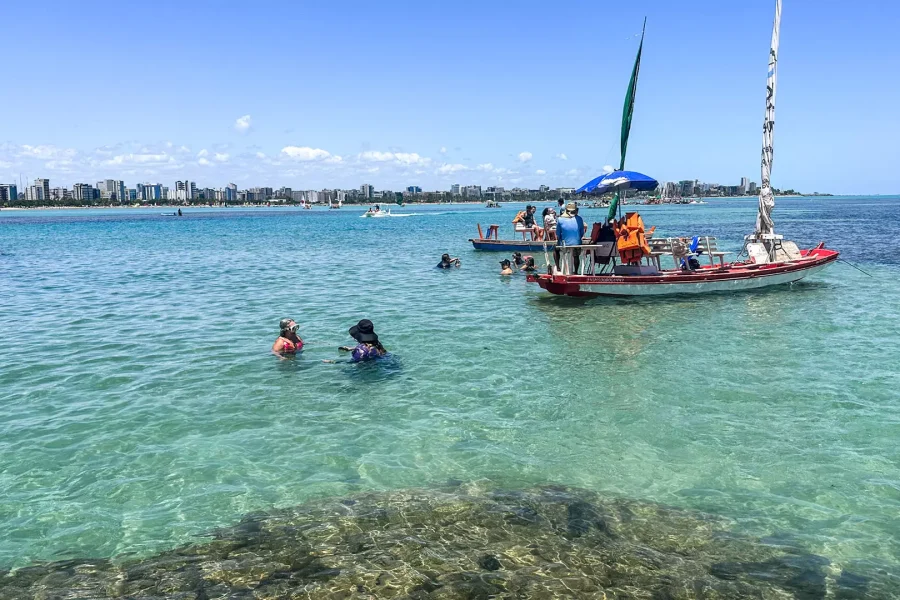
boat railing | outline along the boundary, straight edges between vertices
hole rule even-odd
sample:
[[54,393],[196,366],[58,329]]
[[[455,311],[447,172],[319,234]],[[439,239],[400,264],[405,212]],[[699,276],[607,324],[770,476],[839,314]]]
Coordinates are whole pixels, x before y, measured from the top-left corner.
[[[568,245],[558,244],[553,252],[553,256],[549,257],[551,274],[556,275],[594,275],[601,274],[611,271],[617,260],[616,242],[600,242],[596,244]],[[578,257],[578,264],[576,269],[576,257]]]

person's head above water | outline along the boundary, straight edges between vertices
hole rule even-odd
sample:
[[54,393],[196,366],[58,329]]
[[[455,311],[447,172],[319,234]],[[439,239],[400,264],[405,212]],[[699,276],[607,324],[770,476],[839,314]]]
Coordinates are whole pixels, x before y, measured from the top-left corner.
[[565,202],[563,198],[559,198],[557,202],[561,210]]
[[283,336],[289,333],[293,333],[296,334],[298,327],[297,323],[293,319],[289,318],[285,318],[280,321],[280,331]]
[[441,256],[441,261],[444,262],[450,262],[450,255],[446,253]]
[[525,266],[528,268],[534,268],[535,266],[535,260],[532,256],[529,256],[525,257]]
[[369,319],[362,319],[355,325],[350,328],[348,334],[355,340],[360,343],[368,343],[377,344],[379,340],[378,336],[374,331],[374,325]]

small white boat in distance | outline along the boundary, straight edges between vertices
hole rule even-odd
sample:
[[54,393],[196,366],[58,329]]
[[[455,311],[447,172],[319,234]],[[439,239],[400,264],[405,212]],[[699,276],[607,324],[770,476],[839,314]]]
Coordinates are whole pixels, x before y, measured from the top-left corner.
[[362,218],[374,218],[389,217],[391,216],[390,209],[382,210],[379,205],[369,208],[366,212],[361,215]]

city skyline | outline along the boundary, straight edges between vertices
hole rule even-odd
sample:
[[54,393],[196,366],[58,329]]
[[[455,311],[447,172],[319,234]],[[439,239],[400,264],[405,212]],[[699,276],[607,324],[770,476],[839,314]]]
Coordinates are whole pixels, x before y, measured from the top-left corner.
[[[496,6],[461,2],[449,8],[354,5],[350,7],[275,5],[264,11],[226,2],[213,11],[200,6],[124,5],[107,2],[83,6],[51,1],[12,5],[9,23],[41,22],[49,39],[64,39],[74,29],[89,31],[104,18],[140,23],[159,32],[156,45],[136,44],[127,27],[105,30],[103,43],[70,44],[63,54],[50,45],[34,44],[29,28],[9,27],[5,43],[17,49],[15,83],[4,97],[4,131],[0,140],[0,182],[45,176],[67,184],[105,179],[231,181],[245,187],[264,182],[312,188],[370,180],[375,187],[443,189],[463,177],[482,185],[578,187],[618,161],[620,108],[644,15],[648,23],[627,166],[665,182],[689,172],[704,180],[725,181],[736,171],[758,180],[766,62],[773,4],[767,0],[724,6],[711,0],[689,0],[676,6],[657,0],[644,0],[610,11],[583,1],[552,8],[530,3],[511,13]],[[898,84],[882,77],[899,55],[887,42],[900,8],[861,6],[856,19],[807,3],[788,2],[784,8],[773,186],[839,193],[897,193],[900,125],[894,109],[900,99]],[[199,22],[209,31],[268,26],[277,12],[280,26],[303,33],[301,44],[290,35],[267,44],[215,44],[169,27],[177,18]],[[121,88],[127,93],[106,93],[106,84],[95,84],[96,93],[66,93],[82,87],[88,72],[127,73],[137,70],[158,88]],[[578,24],[589,18],[606,19],[610,36],[577,35]],[[852,181],[842,174],[851,160],[855,175]],[[52,93],[34,93],[53,81]],[[852,110],[864,96],[867,110]]]
[[[294,189],[288,186],[255,186],[240,190],[234,182],[218,188],[198,186],[196,181],[176,180],[172,187],[152,182],[136,183],[134,188],[127,187],[124,180],[106,179],[93,184],[74,183],[71,190],[64,186],[51,187],[49,178],[37,178],[32,185],[0,183],[0,203],[38,206],[71,200],[77,203],[95,203],[120,204],[168,202],[187,204],[197,201],[232,203],[255,202],[277,199],[303,203],[332,202],[340,203],[350,199],[372,199],[385,198],[396,193],[391,189],[376,189],[373,185],[365,183],[356,188],[334,186],[322,189]],[[541,184],[537,188],[494,186],[483,186],[469,182],[464,184],[454,183],[447,189],[426,190],[414,184],[395,192],[402,195],[443,195],[481,198],[486,195],[497,200],[498,195],[537,193],[542,194],[554,192],[563,195],[573,194],[576,188]],[[686,197],[696,195],[738,196],[757,193],[758,184],[741,176],[739,185],[727,185],[691,179],[660,183],[655,193],[664,198]]]

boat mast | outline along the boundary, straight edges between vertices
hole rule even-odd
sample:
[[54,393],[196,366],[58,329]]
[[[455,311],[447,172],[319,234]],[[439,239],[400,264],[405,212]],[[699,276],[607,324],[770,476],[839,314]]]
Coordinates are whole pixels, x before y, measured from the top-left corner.
[[[621,127],[620,144],[620,156],[619,171],[624,170],[625,161],[629,136],[632,122],[638,78],[639,74],[643,44],[646,27],[646,16],[642,28],[641,40],[636,57],[624,103]],[[616,217],[617,208],[619,203],[619,193],[617,190],[611,202],[607,217],[608,222],[612,220]]]
[[761,162],[761,185],[759,199],[759,211],[756,224],[755,239],[760,240],[766,238],[771,239],[775,238],[774,225],[772,214],[775,203],[774,194],[771,185],[771,173],[773,158],[773,138],[775,118],[775,104],[777,80],[777,68],[782,0],[776,0],[776,9],[769,58],[767,85],[766,110],[763,131],[763,142]]

